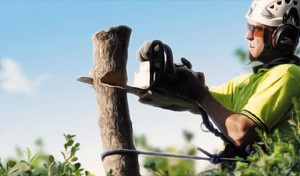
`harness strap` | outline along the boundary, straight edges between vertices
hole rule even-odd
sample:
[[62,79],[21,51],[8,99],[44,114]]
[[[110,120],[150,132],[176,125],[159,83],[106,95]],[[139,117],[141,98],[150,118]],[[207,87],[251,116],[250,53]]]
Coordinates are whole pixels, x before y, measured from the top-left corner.
[[[220,137],[223,141],[227,143],[231,143],[232,142],[228,140],[225,135],[215,128],[212,123],[209,119],[207,114],[205,110],[199,105],[198,108],[201,113],[202,119],[203,120],[202,124],[204,124],[204,125],[209,131],[209,132],[213,133],[216,137]],[[203,128],[202,130],[204,131]]]

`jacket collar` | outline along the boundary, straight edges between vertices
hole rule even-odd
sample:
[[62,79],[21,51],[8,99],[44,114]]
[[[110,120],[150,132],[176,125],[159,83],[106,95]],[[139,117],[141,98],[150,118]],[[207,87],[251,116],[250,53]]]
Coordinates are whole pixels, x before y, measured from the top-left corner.
[[257,73],[259,69],[263,68],[268,69],[278,65],[284,64],[288,64],[289,63],[299,65],[300,61],[300,60],[297,56],[294,56],[290,57],[281,57],[277,59],[273,60],[273,61],[268,63],[255,66],[252,68],[254,73],[256,74]]

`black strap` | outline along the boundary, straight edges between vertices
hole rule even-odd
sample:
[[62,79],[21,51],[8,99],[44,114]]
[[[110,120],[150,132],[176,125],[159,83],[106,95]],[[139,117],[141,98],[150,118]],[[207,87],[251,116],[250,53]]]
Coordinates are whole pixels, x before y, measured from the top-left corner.
[[209,121],[208,115],[204,109],[199,105],[198,108],[201,113],[203,121],[202,124],[204,124],[207,129],[216,136],[221,138],[224,142],[229,143],[231,143],[225,135],[217,130],[213,125],[210,120]]
[[210,153],[206,151],[201,148],[198,148],[196,149],[204,153],[207,157],[203,157],[184,155],[172,154],[164,153],[152,152],[148,152],[131,149],[122,149],[110,150],[105,152],[101,154],[102,162],[105,158],[106,157],[112,155],[124,155],[122,154],[129,155],[138,155],[143,154],[141,155],[156,156],[164,157],[177,158],[194,160],[204,160],[209,161],[214,164],[217,164],[225,161],[228,162],[244,162],[248,163],[250,161],[246,160],[239,159],[233,158],[229,158],[223,157],[219,155],[214,154],[210,154]]

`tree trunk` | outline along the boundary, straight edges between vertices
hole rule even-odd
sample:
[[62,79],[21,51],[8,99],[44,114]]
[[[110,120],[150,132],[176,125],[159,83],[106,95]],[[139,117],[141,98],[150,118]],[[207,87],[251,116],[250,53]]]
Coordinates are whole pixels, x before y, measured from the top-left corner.
[[[128,48],[131,31],[130,27],[122,26],[110,28],[108,31],[100,31],[93,36],[94,54],[94,64],[91,72],[93,80],[93,86],[95,90],[97,98],[99,111],[99,124],[104,151],[116,149],[135,149],[133,142],[133,133],[131,121],[129,115],[127,96],[125,89],[123,89],[127,83],[127,71],[126,69],[128,53]],[[104,158],[103,163],[106,175],[111,172],[115,176],[136,176],[141,174],[139,172],[138,155],[111,155]]]

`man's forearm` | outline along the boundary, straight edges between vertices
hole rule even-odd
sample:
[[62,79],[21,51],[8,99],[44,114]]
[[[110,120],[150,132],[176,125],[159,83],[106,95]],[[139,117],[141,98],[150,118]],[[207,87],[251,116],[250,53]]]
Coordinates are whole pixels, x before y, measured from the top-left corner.
[[227,137],[229,137],[228,134],[225,124],[226,119],[232,114],[234,113],[230,111],[223,106],[216,100],[210,95],[207,95],[203,100],[201,104],[201,105],[205,110],[208,114],[211,119],[220,131]]
[[233,112],[226,108],[222,105],[215,99],[209,94],[203,99],[202,106],[206,111],[211,119],[220,131],[234,144],[238,147],[240,147],[252,142],[256,139],[257,139],[257,135],[255,130],[256,124],[250,119],[244,115]]

